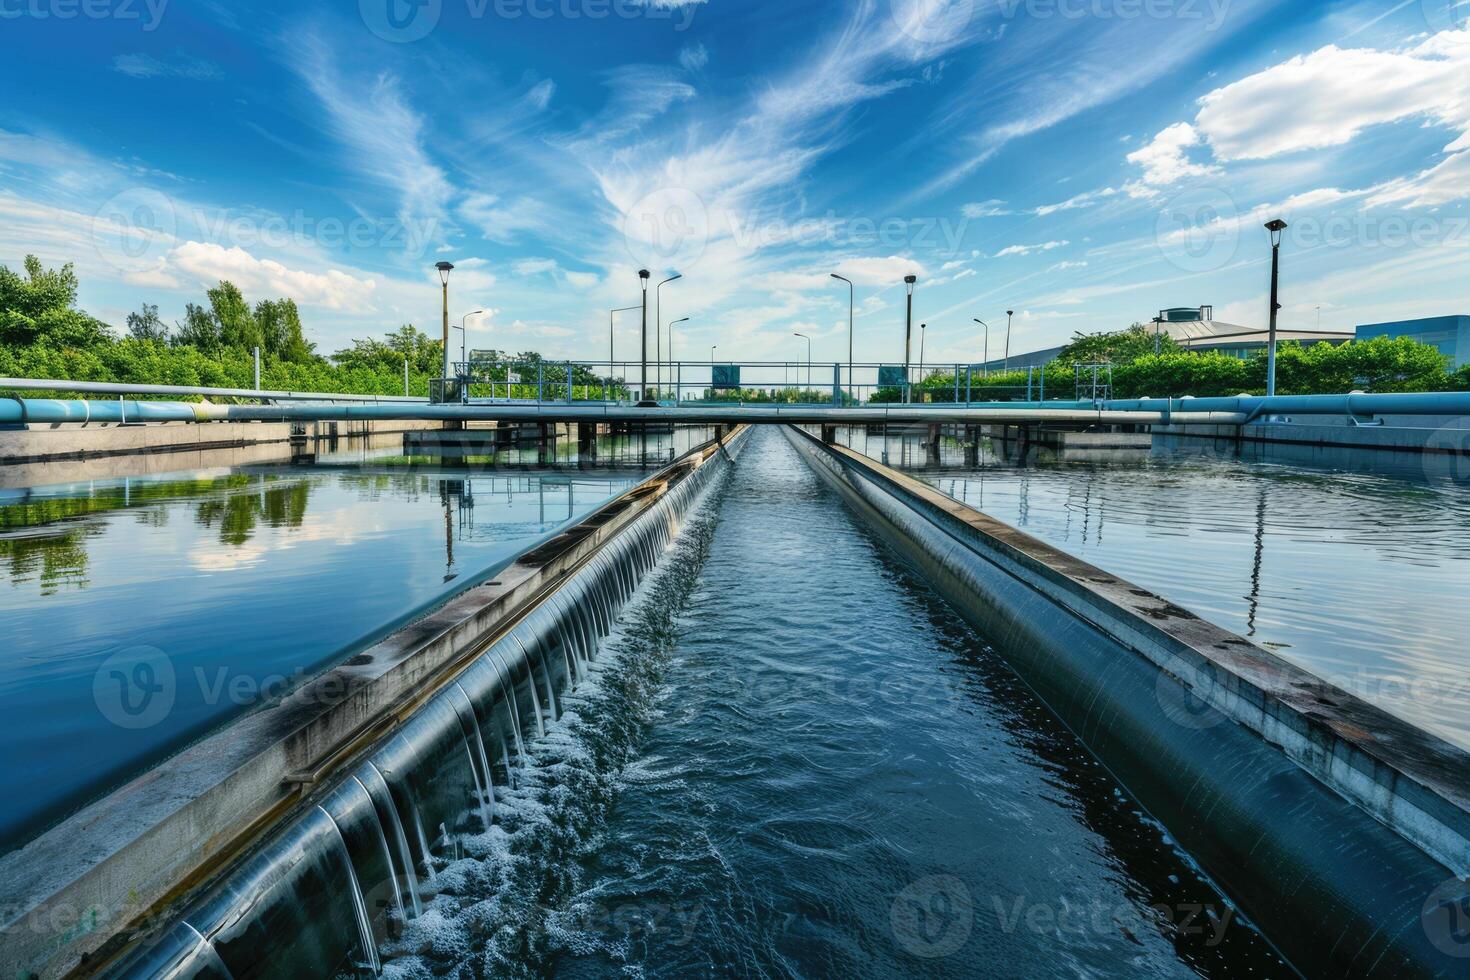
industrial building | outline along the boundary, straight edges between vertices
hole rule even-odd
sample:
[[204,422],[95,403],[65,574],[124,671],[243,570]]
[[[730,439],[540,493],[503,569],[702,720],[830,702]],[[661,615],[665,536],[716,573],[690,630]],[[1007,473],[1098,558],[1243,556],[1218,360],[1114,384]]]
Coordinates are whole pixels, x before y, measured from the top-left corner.
[[[1254,328],[1214,319],[1212,305],[1198,307],[1162,309],[1149,326],[1151,332],[1170,337],[1180,347],[1193,351],[1218,351],[1239,358],[1246,358],[1267,347],[1269,332],[1263,328]],[[1011,369],[1045,365],[1055,359],[1065,347],[1056,347],[1013,355],[1008,359],[996,358],[983,365],[975,365],[975,370],[998,371],[1008,363]],[[1335,331],[1277,329],[1278,342],[1291,341],[1306,344],[1321,342],[1339,344],[1355,339],[1353,332]],[[1358,337],[1364,328],[1358,327]],[[1469,323],[1470,318],[1459,318]]]
[[1456,369],[1470,362],[1470,315],[1446,315],[1440,316],[1360,325],[1356,326],[1356,338],[1362,340],[1378,337],[1406,337],[1437,347],[1441,353],[1452,359],[1451,369]]

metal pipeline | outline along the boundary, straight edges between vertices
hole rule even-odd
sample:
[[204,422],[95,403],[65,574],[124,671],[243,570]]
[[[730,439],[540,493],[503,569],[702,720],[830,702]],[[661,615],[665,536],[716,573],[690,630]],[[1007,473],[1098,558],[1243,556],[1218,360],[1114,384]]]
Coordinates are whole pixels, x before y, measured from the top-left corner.
[[[1380,415],[1435,416],[1470,416],[1470,392],[1205,397],[1118,399],[1104,401],[1006,402],[839,407],[797,404],[748,404],[651,407],[604,403],[462,404],[430,404],[422,400],[384,399],[379,403],[306,403],[307,398],[365,398],[346,396],[106,385],[107,390],[126,388],[157,395],[195,392],[297,400],[290,404],[252,405],[142,401],[138,402],[0,398],[0,424],[29,423],[204,421],[385,421],[663,422],[700,423],[778,422],[797,424],[889,424],[1058,422],[1092,424],[1197,424],[1242,425],[1271,414],[1371,417]],[[90,383],[26,381],[24,387],[39,388],[50,385],[77,388]],[[22,386],[13,379],[0,379],[0,388]]]
[[[97,401],[13,398],[0,400],[0,423],[44,424],[94,422],[229,421],[400,421],[652,422],[705,423],[777,422],[818,424],[1044,422],[1143,424],[1164,422],[1163,408],[1121,411],[1095,407],[1044,407],[1016,403],[966,407],[961,406],[873,407],[846,408],[794,405],[720,406],[645,408],[625,405],[551,404],[523,405],[338,404],[220,405],[210,403]],[[1172,421],[1205,424],[1239,424],[1245,417],[1238,412],[1175,412]]]
[[144,395],[159,397],[243,398],[270,401],[302,401],[380,403],[426,403],[427,399],[414,397],[228,388],[77,381],[49,379],[0,378],[0,390],[63,391],[93,394]]

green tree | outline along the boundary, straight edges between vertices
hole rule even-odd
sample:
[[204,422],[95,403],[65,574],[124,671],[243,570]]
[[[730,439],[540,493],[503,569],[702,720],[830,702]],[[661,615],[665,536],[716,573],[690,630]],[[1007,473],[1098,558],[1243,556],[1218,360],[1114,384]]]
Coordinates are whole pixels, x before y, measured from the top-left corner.
[[263,340],[262,349],[270,356],[293,363],[306,363],[314,358],[314,346],[306,341],[298,310],[293,300],[285,298],[274,301],[264,299],[256,304],[254,318]]
[[186,305],[185,320],[178,325],[172,340],[173,345],[192,347],[205,354],[217,353],[221,345],[220,329],[211,311],[191,302]]
[[25,277],[0,264],[0,343],[16,346],[44,343],[57,347],[87,349],[108,342],[112,339],[105,324],[75,308],[78,283],[72,264],[68,263],[58,270],[47,270],[35,255],[27,255],[24,261]]
[[223,280],[216,287],[207,291],[212,314],[219,328],[220,342],[224,346],[248,351],[255,347],[264,347],[264,339],[259,325],[239,289],[231,282]]
[[166,342],[168,338],[168,329],[158,315],[158,305],[144,303],[139,311],[128,314],[126,323],[129,336],[138,340],[160,342]]
[[1092,334],[1075,333],[1072,342],[1065,346],[1056,358],[1056,363],[1069,366],[1081,363],[1126,363],[1147,355],[1170,353],[1181,350],[1171,336],[1161,331],[1156,338],[1154,330],[1144,324],[1135,322],[1125,330]]

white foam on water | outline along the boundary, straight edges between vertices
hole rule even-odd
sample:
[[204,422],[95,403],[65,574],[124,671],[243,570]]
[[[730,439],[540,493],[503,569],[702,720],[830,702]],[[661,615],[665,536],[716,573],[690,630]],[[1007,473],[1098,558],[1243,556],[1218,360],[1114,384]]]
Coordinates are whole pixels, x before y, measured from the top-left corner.
[[666,779],[678,766],[665,759],[641,760],[636,754],[642,731],[658,717],[670,695],[660,684],[681,611],[694,587],[718,518],[717,492],[728,481],[728,469],[707,486],[689,510],[682,529],[621,610],[580,683],[561,698],[563,716],[525,744],[529,760],[512,787],[494,786],[495,822],[486,832],[460,836],[455,860],[435,859],[435,889],[421,916],[403,923],[399,936],[382,947],[383,975],[406,980],[458,974],[535,976],[544,957],[553,951],[588,952],[602,949],[618,961],[629,954],[625,944],[586,926],[596,912],[580,892],[575,857],[595,849],[609,811],[625,785]]

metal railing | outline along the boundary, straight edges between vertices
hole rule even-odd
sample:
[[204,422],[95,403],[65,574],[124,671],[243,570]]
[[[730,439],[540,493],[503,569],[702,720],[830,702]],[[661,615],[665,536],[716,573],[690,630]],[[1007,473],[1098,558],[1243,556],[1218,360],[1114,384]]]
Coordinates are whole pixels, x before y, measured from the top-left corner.
[[1073,390],[1047,391],[1047,371],[1033,366],[1003,375],[1014,383],[997,384],[981,366],[963,363],[911,365],[877,362],[739,361],[670,361],[648,364],[646,376],[642,362],[509,359],[474,359],[453,363],[454,377],[430,381],[430,401],[437,404],[617,404],[654,403],[667,406],[770,404],[801,404],[853,407],[876,404],[935,404],[964,405],[980,402],[1013,401],[1041,402],[1082,397],[1083,381],[1080,372]]

